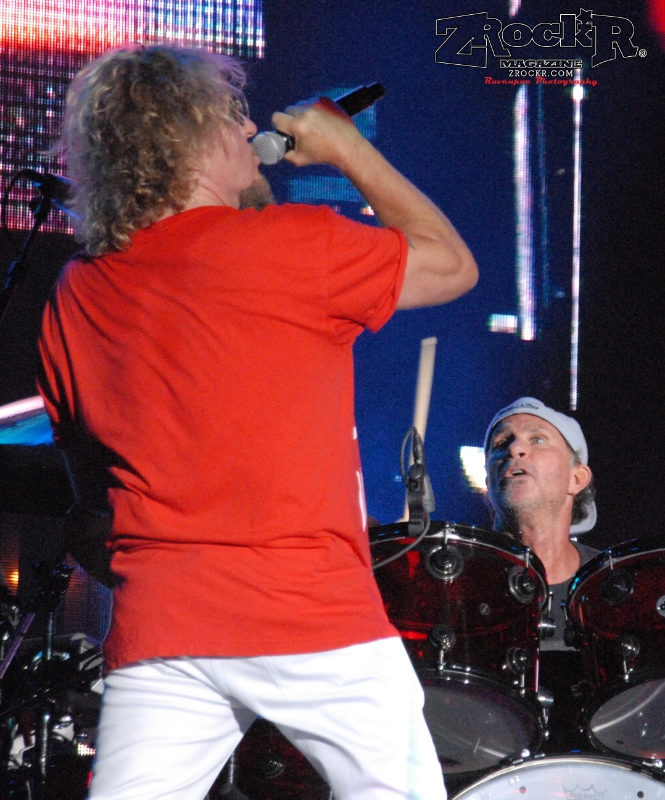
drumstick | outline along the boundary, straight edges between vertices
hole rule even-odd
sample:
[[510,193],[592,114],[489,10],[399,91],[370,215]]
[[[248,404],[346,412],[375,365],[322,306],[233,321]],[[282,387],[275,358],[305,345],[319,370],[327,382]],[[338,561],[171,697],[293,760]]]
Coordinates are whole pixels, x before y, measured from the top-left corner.
[[[429,337],[421,340],[421,346],[414,411],[413,424],[424,443],[428,418],[433,380],[436,346],[438,341],[436,337]],[[408,506],[405,498],[405,503],[403,515],[399,521],[406,521],[408,517]],[[413,464],[413,455],[409,459],[409,465]]]

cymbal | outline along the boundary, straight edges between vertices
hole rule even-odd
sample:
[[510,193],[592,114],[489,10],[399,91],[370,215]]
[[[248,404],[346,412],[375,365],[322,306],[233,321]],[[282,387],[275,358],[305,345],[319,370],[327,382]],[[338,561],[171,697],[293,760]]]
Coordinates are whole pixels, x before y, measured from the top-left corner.
[[41,396],[35,396],[0,406],[0,444],[23,445],[53,444],[53,436],[49,420],[44,408],[44,403]]
[[0,407],[0,511],[19,514],[30,514],[48,516],[64,516],[73,503],[73,496],[62,453],[54,445],[50,423],[46,414],[42,398],[38,396],[18,401]]

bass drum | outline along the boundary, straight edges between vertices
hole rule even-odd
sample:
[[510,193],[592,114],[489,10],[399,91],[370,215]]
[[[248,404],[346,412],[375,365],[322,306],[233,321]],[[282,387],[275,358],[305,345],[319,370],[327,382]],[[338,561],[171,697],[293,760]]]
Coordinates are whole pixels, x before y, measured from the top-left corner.
[[560,800],[565,797],[574,800],[634,800],[641,798],[648,800],[665,800],[665,785],[662,774],[634,764],[595,756],[560,756],[537,759],[531,759],[490,774],[455,796],[451,800],[522,800],[526,797],[535,800]]
[[425,689],[425,716],[445,773],[464,773],[496,767],[501,761],[521,756],[525,750],[534,751],[540,744],[544,729],[543,714],[538,698],[539,622],[548,591],[541,563],[529,550],[505,535],[442,522],[432,522],[429,533],[418,546],[382,567],[379,562],[396,555],[411,541],[406,523],[370,529],[371,552],[376,568],[375,574],[389,619],[398,629]]
[[580,569],[570,584],[567,602],[570,629],[567,636],[581,649],[585,682],[591,694],[581,717],[588,737],[594,746],[602,750],[643,759],[665,759],[665,548],[660,538],[628,541],[600,553]]

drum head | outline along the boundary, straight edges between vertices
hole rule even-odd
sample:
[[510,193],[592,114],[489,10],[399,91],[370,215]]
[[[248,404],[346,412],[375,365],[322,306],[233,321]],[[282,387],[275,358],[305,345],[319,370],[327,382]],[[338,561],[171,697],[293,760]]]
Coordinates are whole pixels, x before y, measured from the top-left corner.
[[532,708],[526,699],[516,693],[512,696],[506,692],[504,687],[481,677],[444,671],[443,676],[420,674],[425,694],[424,714],[445,774],[471,772],[494,767],[502,761],[519,757],[526,750],[536,750],[542,737],[539,709],[536,705]]
[[562,798],[598,800],[634,800],[641,797],[650,800],[665,800],[665,785],[661,777],[652,772],[627,763],[594,757],[565,756],[532,760],[502,770],[486,777],[454,796],[453,800],[526,800],[558,800]]
[[604,747],[615,752],[647,759],[665,759],[665,680],[652,680],[624,690],[603,704],[591,717],[589,728],[589,734]]

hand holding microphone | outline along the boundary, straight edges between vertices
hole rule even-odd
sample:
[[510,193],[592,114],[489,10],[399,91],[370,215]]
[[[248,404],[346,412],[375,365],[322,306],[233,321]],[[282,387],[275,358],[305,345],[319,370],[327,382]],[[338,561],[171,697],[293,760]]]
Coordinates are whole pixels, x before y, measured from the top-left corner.
[[[323,97],[311,106],[293,106],[287,109],[287,115],[277,112],[273,117],[273,122],[278,129],[274,131],[260,133],[251,141],[254,151],[264,165],[271,165],[276,163],[296,147],[296,137],[290,134],[293,120],[311,110],[338,116],[340,122],[368,108],[385,94],[385,89],[381,84],[375,83],[368,86],[363,86],[340,98],[335,102]],[[302,165],[309,163],[322,163],[325,159],[311,154],[296,162]],[[279,130],[279,128],[287,128],[288,130]],[[344,129],[339,128],[340,133]]]

